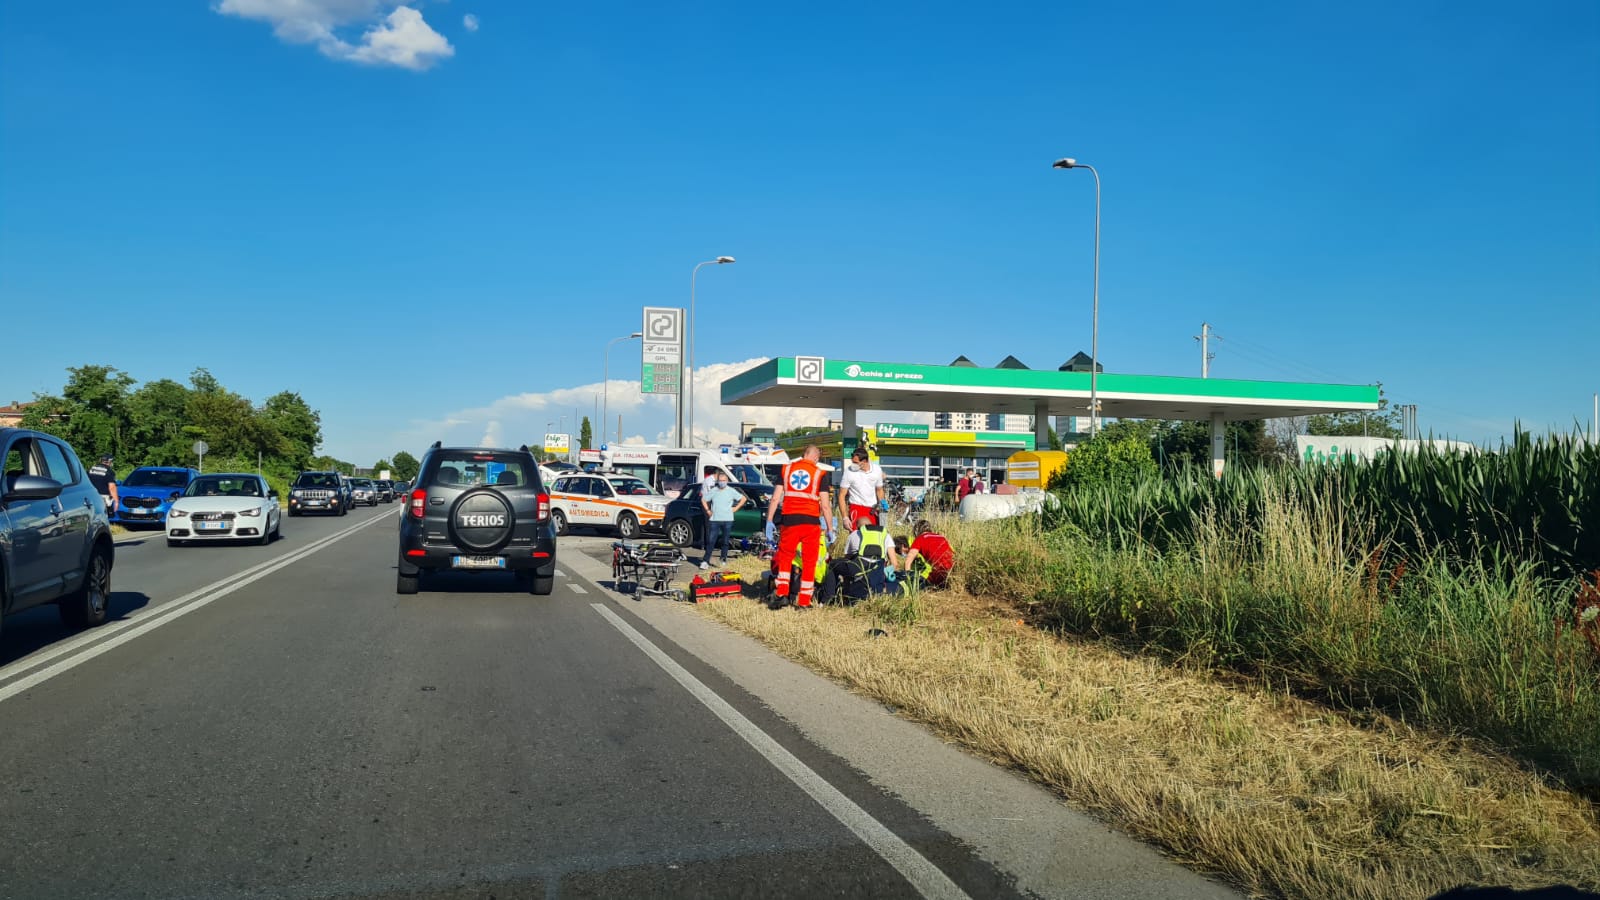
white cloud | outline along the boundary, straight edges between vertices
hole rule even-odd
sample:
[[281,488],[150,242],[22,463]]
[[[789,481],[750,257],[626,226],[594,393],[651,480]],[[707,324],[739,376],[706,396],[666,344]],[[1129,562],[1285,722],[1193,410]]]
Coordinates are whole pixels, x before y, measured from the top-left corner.
[[478,32],[480,25],[478,17],[473,14],[466,14],[463,18],[463,25],[468,32]]
[[[536,442],[544,433],[548,422],[551,430],[560,430],[560,416],[566,416],[566,431],[576,436],[583,416],[595,417],[595,405],[608,383],[596,382],[546,391],[514,394],[492,399],[482,405],[449,412],[435,419],[416,421],[402,433],[385,440],[398,446],[424,447],[436,440],[464,445],[482,436],[482,444],[502,446]],[[838,410],[737,406],[723,406],[720,402],[720,383],[765,361],[761,358],[703,366],[696,372],[695,429],[697,439],[715,444],[737,441],[741,422],[750,421],[780,430],[811,424],[825,425],[828,419],[838,417]],[[605,408],[610,421],[605,427],[595,424],[597,442],[617,430],[617,416],[621,415],[625,443],[673,444],[676,403],[672,395],[643,395],[640,380],[611,379]],[[906,420],[896,413],[896,421]]]
[[[221,14],[270,23],[276,36],[289,43],[314,44],[321,53],[331,58],[373,65],[392,65],[417,71],[426,70],[438,61],[454,55],[454,49],[445,38],[428,25],[420,12],[410,7],[380,0],[218,0],[213,9]],[[363,25],[368,26],[357,42],[352,43],[339,36],[338,29]]]

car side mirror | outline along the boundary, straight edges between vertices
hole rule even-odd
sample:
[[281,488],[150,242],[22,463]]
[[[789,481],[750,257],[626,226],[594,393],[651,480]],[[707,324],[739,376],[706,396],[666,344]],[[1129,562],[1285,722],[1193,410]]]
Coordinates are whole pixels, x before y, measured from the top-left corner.
[[182,496],[181,492],[175,491],[169,495],[169,500],[174,501],[178,499]]
[[267,496],[271,499],[276,499],[280,497],[279,492],[275,489],[270,489]]
[[8,480],[3,498],[6,502],[15,501],[38,500],[57,498],[63,489],[62,484],[50,478],[34,475],[17,475]]

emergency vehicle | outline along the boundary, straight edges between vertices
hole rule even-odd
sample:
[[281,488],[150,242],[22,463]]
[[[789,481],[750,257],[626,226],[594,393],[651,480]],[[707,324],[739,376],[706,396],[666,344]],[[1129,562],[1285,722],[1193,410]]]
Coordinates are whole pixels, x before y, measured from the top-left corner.
[[611,445],[602,448],[602,471],[631,475],[653,486],[667,497],[676,497],[687,484],[699,482],[707,465],[726,473],[734,483],[771,484],[767,466],[774,464],[779,468],[789,460],[784,451],[752,445],[725,445],[703,448],[673,448],[650,446]]
[[559,476],[549,487],[552,519],[558,534],[564,535],[573,527],[592,527],[613,531],[624,539],[635,539],[645,530],[660,531],[669,499],[655,491],[645,482],[629,474],[569,473]]

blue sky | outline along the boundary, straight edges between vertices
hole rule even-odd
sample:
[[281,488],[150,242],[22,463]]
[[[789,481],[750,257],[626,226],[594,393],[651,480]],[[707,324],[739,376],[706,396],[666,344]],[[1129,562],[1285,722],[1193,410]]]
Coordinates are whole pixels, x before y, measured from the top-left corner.
[[[1417,404],[1422,427],[1473,440],[1587,420],[1600,383],[1600,7],[1593,3],[1152,4],[1124,11],[1105,4],[618,5],[354,0],[234,0],[152,3],[7,1],[0,15],[0,403],[60,389],[68,365],[110,363],[145,381],[208,367],[228,386],[256,399],[295,389],[323,412],[327,451],[360,462],[440,439],[530,441],[550,422],[592,412],[606,340],[637,329],[641,305],[686,305],[693,264],[726,253],[739,263],[700,272],[698,356],[710,379],[767,356],[806,353],[884,361],[945,362],[961,353],[990,366],[1007,354],[1049,368],[1089,345],[1093,186],[1088,173],[1050,170],[1060,155],[1095,163],[1104,178],[1101,356],[1109,371],[1198,375],[1200,322],[1220,333],[1214,376],[1384,384],[1392,400]],[[668,405],[638,397],[638,345],[617,345],[609,403],[629,434],[653,438],[671,424]],[[750,412],[718,409],[706,388],[699,421],[725,433]],[[782,411],[755,417],[779,425],[814,417]]]

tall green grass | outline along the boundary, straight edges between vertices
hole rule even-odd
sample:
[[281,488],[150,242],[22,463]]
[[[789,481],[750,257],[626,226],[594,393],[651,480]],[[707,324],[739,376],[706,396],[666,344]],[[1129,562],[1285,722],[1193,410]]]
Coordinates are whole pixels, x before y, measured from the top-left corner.
[[1502,454],[1421,454],[1297,469],[1237,472],[1219,481],[1194,472],[1144,480],[1127,489],[1076,488],[1044,517],[964,526],[957,541],[960,577],[976,592],[1009,595],[1032,607],[1040,623],[1147,648],[1199,666],[1223,668],[1349,709],[1381,709],[1422,725],[1485,739],[1592,795],[1600,796],[1600,632],[1600,592],[1582,570],[1600,567],[1595,542],[1600,525],[1600,454],[1591,446],[1519,439]]

